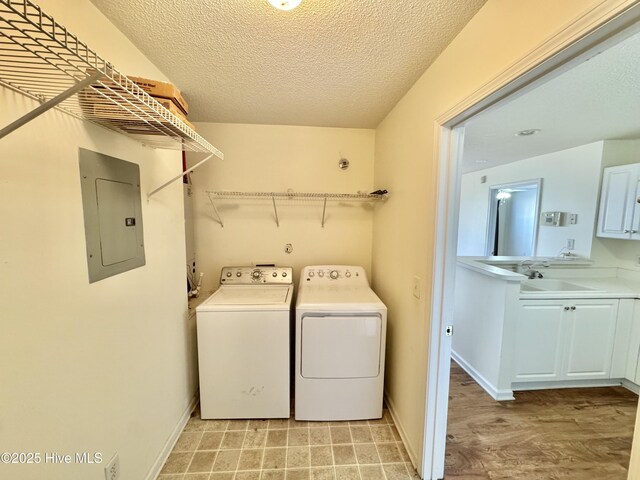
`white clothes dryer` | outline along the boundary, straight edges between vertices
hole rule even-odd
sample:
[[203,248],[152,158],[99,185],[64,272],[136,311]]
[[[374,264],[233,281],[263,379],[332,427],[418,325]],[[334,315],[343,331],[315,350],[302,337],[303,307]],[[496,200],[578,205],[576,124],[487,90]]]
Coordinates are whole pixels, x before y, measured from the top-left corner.
[[221,287],[196,309],[201,415],[203,419],[262,418],[288,418],[290,414],[290,327],[293,290],[291,267],[223,267],[221,274]]
[[331,421],[373,419],[382,417],[383,401],[387,308],[370,287],[364,269],[358,266],[323,265],[305,267],[301,274],[296,307],[295,334],[295,418],[299,420]]

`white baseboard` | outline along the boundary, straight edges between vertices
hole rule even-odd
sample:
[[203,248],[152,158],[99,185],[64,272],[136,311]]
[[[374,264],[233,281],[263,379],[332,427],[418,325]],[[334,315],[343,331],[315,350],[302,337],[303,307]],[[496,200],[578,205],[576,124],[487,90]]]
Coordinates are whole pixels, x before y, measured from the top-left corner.
[[500,390],[491,383],[454,351],[452,349],[451,355],[453,360],[468,374],[494,399],[498,401],[502,401],[515,400],[512,390]]
[[611,387],[616,386],[621,386],[629,390],[637,395],[640,395],[640,386],[626,379],[615,379],[587,380],[561,381],[537,382],[513,382],[512,387],[514,391],[525,391],[547,389],[585,388]]
[[384,396],[386,404],[400,436],[410,458],[412,464],[416,471],[420,471],[417,467],[418,463],[418,457],[413,447],[407,440],[406,430],[404,428],[398,417],[397,412],[393,403],[393,402],[385,390]]
[[197,391],[180,418],[176,426],[167,440],[160,453],[146,477],[146,480],[156,480],[163,466],[175,445],[191,415],[198,403],[199,399],[199,392]]
[[640,395],[640,386],[626,379],[622,379],[621,384],[624,387],[631,391],[637,395]]

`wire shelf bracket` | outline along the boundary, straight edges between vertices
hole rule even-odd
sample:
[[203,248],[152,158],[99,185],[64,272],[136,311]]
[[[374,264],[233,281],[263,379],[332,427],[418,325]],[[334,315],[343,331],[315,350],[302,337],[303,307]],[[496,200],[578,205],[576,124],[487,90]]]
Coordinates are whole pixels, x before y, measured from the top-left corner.
[[212,158],[213,158],[214,154],[211,154],[201,161],[193,166],[185,170],[184,171],[148,193],[147,199],[149,200],[151,196],[158,192],[177,180],[192,172]]
[[216,216],[215,221],[220,224],[221,228],[224,228],[224,223],[221,216],[211,195],[208,195],[211,204],[213,209]]
[[47,111],[55,107],[68,98],[82,90],[93,83],[103,75],[99,73],[95,73],[80,81],[75,85],[69,88],[55,97],[42,103],[42,104],[0,130],[0,139],[16,130]]

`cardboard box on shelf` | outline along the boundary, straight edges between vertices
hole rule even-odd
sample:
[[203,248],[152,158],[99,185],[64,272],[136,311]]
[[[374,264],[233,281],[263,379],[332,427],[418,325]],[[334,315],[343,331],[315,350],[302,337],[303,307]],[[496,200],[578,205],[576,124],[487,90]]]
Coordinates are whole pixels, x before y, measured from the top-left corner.
[[173,114],[177,116],[182,120],[186,120],[186,115],[172,100],[160,97],[152,97],[165,108],[169,110]]
[[[158,135],[162,133],[154,128],[150,125],[154,125],[170,128],[172,128],[169,122],[159,117],[150,110],[149,112],[155,120],[150,119],[150,123],[125,112],[121,107],[117,105],[117,101],[111,101],[110,98],[114,96],[109,90],[95,87],[82,90],[78,95],[80,106],[84,114],[89,118],[101,122],[105,121],[125,131],[132,133],[146,133],[152,135]],[[170,100],[162,98],[155,98],[160,104],[190,128],[194,130],[196,129],[185,117],[181,110]]]
[[172,100],[183,110],[185,116],[188,115],[189,108],[179,89],[170,83],[145,78],[141,77],[129,76],[127,78],[135,83],[146,92],[153,97],[159,97]]

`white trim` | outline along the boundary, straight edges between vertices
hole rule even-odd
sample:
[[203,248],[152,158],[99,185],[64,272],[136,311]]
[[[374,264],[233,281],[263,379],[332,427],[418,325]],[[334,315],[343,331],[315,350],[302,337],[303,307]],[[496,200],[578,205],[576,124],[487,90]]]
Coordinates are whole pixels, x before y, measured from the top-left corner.
[[[431,321],[428,361],[427,386],[425,396],[425,417],[422,462],[418,471],[423,479],[444,478],[444,468],[451,347],[451,336],[445,335],[446,324],[451,324],[453,316],[453,300],[457,243],[450,241],[457,238],[458,221],[449,221],[450,218],[457,219],[460,183],[459,162],[451,161],[438,170],[438,188],[436,220],[437,229],[434,250],[434,280],[442,279],[433,283],[430,315]],[[445,127],[437,126],[435,134],[436,157],[452,158],[456,160],[464,141],[464,128],[450,129]],[[447,267],[454,264],[453,269]]]
[[624,379],[602,379],[582,380],[546,381],[524,382],[512,382],[511,385],[514,391],[530,391],[548,389],[559,389],[582,388],[591,388],[606,387],[625,386],[623,380]]
[[146,476],[146,480],[156,480],[160,474],[161,470],[180,436],[192,413],[195,409],[198,403],[199,397],[199,391],[194,396],[180,418],[176,426],[168,438],[154,463]]
[[536,257],[538,247],[537,243],[539,231],[539,220],[541,204],[543,178],[533,178],[535,179],[521,181],[498,184],[489,186],[488,191],[488,202],[489,206],[488,211],[487,229],[485,237],[485,255],[489,257],[493,256],[493,241],[495,236],[496,222],[496,215],[497,207],[494,196],[496,190],[521,186],[528,186],[535,185],[536,191],[536,197],[534,213],[534,225],[531,237],[531,243],[532,247],[531,254],[526,256]]
[[452,359],[470,376],[483,388],[487,394],[497,401],[508,401],[515,400],[512,390],[500,390],[490,382],[476,370],[458,354],[452,350],[451,355]]
[[622,379],[621,381],[621,385],[625,388],[629,390],[637,395],[640,395],[640,386],[626,379]]
[[[598,4],[590,8],[567,24],[551,37],[466,98],[438,117],[435,122],[434,149],[438,178],[435,231],[433,281],[428,366],[426,389],[423,461],[419,473],[427,480],[443,478],[443,474],[436,467],[444,464],[444,446],[446,442],[446,422],[448,398],[441,393],[448,390],[448,378],[450,366],[447,362],[439,362],[439,357],[450,343],[450,338],[442,335],[446,323],[445,314],[451,311],[453,299],[453,286],[451,282],[456,266],[455,255],[457,240],[457,228],[458,212],[456,206],[460,199],[456,188],[450,190],[450,185],[459,186],[459,163],[456,153],[449,147],[453,133],[452,128],[480,112],[498,104],[517,91],[532,87],[544,77],[554,71],[557,75],[559,66],[567,68],[571,63],[576,62],[594,45],[607,43],[640,18],[640,0],[603,0]],[[445,253],[454,251],[453,259]],[[445,428],[435,428],[444,422]]]
[[384,396],[385,402],[398,432],[410,458],[412,465],[417,469],[418,462],[417,461],[418,457],[412,447],[410,442],[406,441],[408,437],[404,428],[404,427],[400,421],[400,417],[396,413],[395,405],[385,390]]

